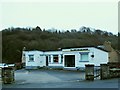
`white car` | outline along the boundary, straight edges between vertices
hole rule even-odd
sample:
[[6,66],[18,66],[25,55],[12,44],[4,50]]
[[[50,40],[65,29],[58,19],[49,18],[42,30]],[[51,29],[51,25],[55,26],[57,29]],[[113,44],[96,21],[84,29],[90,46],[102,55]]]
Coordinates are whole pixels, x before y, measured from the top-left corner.
[[8,67],[9,66],[5,63],[0,63],[0,68]]

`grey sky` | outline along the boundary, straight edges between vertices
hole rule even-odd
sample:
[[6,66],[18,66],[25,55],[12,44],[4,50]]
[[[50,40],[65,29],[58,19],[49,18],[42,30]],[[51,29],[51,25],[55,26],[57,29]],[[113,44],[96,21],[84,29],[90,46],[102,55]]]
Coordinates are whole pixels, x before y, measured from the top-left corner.
[[1,16],[2,22],[0,23],[2,23],[0,27],[1,29],[11,27],[34,27],[39,26],[43,29],[44,28],[46,29],[53,28],[53,27],[57,29],[64,30],[78,29],[82,26],[91,27],[97,29],[106,30],[104,31],[112,32],[115,34],[117,34],[118,30],[118,3],[116,2],[75,2],[70,2],[66,1],[68,2],[2,2],[1,7],[2,7],[1,12],[2,18]]

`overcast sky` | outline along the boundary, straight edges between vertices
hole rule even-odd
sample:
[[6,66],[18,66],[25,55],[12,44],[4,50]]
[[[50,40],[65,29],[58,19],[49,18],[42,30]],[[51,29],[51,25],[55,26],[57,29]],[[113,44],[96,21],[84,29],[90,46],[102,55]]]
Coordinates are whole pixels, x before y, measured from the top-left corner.
[[82,26],[91,27],[97,29],[99,29],[117,34],[118,30],[118,3],[116,0],[102,1],[97,2],[92,0],[93,1],[82,1],[82,0],[79,2],[76,0],[72,0],[71,2],[67,0],[62,0],[64,1],[57,0],[60,2],[57,2],[53,0],[51,2],[46,0],[45,1],[43,0],[39,1],[39,2],[34,0],[26,1],[21,1],[17,2],[14,0],[8,2],[8,0],[3,0],[1,4],[1,23],[0,30],[10,27],[33,27],[40,26],[43,30],[43,28],[47,29],[54,28],[62,30],[68,30],[75,29],[80,30],[78,29]]

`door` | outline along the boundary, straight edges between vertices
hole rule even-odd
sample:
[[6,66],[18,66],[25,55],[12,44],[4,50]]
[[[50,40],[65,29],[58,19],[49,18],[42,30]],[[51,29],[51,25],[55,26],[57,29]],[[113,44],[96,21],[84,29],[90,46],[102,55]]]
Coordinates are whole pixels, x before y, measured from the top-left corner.
[[46,66],[48,66],[48,56],[46,56]]
[[65,67],[75,67],[75,55],[65,55]]

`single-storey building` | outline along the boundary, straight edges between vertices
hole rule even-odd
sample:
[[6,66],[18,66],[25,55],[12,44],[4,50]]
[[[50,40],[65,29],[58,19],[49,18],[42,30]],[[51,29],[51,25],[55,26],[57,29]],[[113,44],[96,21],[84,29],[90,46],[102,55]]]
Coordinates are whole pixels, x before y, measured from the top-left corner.
[[94,47],[91,46],[87,47],[83,46],[85,47],[75,47],[63,48],[57,51],[39,51],[35,50],[31,51],[25,51],[24,49],[22,57],[22,63],[25,63],[25,68],[28,69],[36,69],[40,67],[47,67],[54,68],[75,69],[84,69],[86,64],[94,64],[94,66],[101,66],[99,65],[103,63],[106,64],[109,62],[118,62],[119,60],[118,56],[119,54],[111,47],[111,43],[109,42],[105,42],[102,46]]
[[70,68],[83,69],[85,68],[85,64],[94,64],[96,66],[100,66],[101,63],[107,63],[109,61],[108,58],[108,52],[102,49],[100,49],[96,47],[82,47],[80,48],[76,48],[62,49],[63,55],[63,64],[64,68]]
[[63,49],[56,51],[39,51],[35,50],[31,51],[23,51],[23,57],[21,57],[25,60],[23,60],[25,63],[25,68],[28,69],[37,69],[39,67],[43,67],[60,68],[67,68],[65,69],[69,68],[76,69],[81,69],[85,68],[85,64],[94,64],[96,66],[101,66],[99,65],[103,63],[106,64],[110,61],[112,57],[110,53],[111,51],[105,49],[104,47],[108,47],[107,46],[108,45],[110,44],[108,42],[105,42],[109,44],[104,44],[107,45],[105,46],[104,46],[100,47],[102,46],[95,47],[91,46],[77,47],[61,48]]

